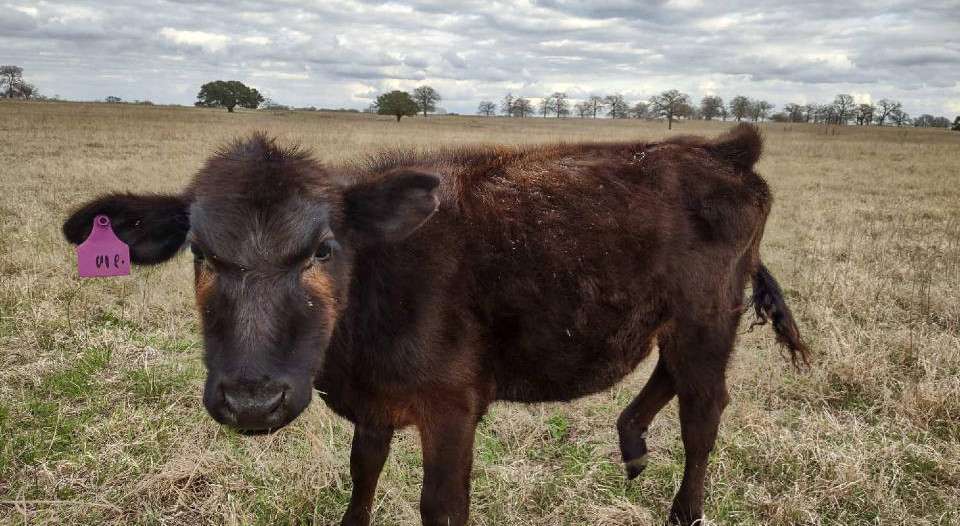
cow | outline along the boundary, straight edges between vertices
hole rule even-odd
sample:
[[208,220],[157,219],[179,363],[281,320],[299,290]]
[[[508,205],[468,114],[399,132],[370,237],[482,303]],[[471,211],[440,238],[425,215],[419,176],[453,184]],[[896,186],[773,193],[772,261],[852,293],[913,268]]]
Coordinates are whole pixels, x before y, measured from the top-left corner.
[[467,522],[474,430],[492,402],[568,401],[611,388],[658,347],[657,361],[649,380],[615,422],[627,478],[637,477],[648,463],[647,431],[656,414],[676,395],[686,458],[682,482],[668,515],[671,523],[689,525],[702,517],[705,472],[728,396],[725,377],[742,315],[752,305],[759,322],[769,322],[795,365],[807,362],[808,352],[778,284],[761,261],[759,248],[772,201],[768,184],[753,170],[763,144],[756,128],[742,123],[715,140],[683,136],[661,141],[445,148],[431,153],[391,150],[336,165],[324,165],[302,147],[282,145],[262,132],[234,142],[217,151],[180,193],[167,195],[118,193],[106,194],[77,208],[62,227],[68,242],[82,243],[98,213],[108,215],[119,238],[129,245],[133,264],[152,265],[167,261],[188,245],[193,254],[196,304],[201,317],[206,371],[202,403],[215,421],[248,433],[272,432],[288,424],[309,405],[314,389],[332,410],[355,425],[350,462],[352,497],[341,524],[368,525],[377,482],[396,430],[414,425],[421,436],[424,476],[419,507],[425,525],[461,525]]

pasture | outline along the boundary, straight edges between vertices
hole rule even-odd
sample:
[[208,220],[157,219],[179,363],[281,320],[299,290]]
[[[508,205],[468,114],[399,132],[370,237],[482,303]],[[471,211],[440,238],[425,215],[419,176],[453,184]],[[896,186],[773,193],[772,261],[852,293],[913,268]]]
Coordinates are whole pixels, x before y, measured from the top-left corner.
[[[384,147],[432,148],[451,144],[657,139],[667,135],[665,123],[630,120],[526,119],[466,117],[394,118],[355,114],[242,112],[124,105],[0,102],[0,524],[329,524],[338,522],[348,502],[350,425],[316,401],[288,428],[268,436],[241,436],[218,425],[205,413],[201,401],[203,371],[188,252],[163,267],[135,268],[129,277],[79,281],[73,252],[58,230],[68,209],[107,190],[168,191],[179,189],[219,144],[254,130],[265,130],[287,142],[299,141],[324,161],[339,162]],[[960,515],[960,134],[941,130],[767,124],[765,153],[756,169],[769,181],[776,199],[761,249],[764,261],[781,283],[815,358],[811,370],[798,373],[779,355],[768,328],[743,328],[729,377],[731,395],[709,471],[705,515],[715,524],[958,524]],[[675,400],[655,420],[650,433],[651,463],[640,479],[626,482],[618,453],[615,418],[642,386],[656,360],[652,357],[614,390],[569,404],[494,405],[478,431],[472,487],[473,525],[660,525],[683,473],[683,457]],[[417,524],[421,469],[416,433],[399,432],[378,487],[374,524]],[[672,132],[717,135],[731,123],[693,121],[676,123]]]

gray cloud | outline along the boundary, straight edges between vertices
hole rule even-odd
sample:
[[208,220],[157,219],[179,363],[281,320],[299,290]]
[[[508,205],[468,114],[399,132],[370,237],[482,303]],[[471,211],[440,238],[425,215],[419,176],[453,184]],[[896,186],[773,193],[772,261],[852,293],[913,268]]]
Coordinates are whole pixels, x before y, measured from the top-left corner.
[[297,105],[365,107],[378,92],[430,83],[445,96],[442,105],[451,111],[472,112],[481,99],[497,100],[508,91],[534,98],[560,89],[574,97],[619,92],[634,100],[674,87],[695,96],[745,94],[777,103],[827,101],[838,93],[851,93],[860,99],[900,98],[911,113],[960,114],[960,1],[940,1],[840,2],[820,0],[802,3],[784,0],[717,2],[698,0],[546,0],[523,2],[420,0],[381,2],[366,0],[308,3],[293,0],[133,1],[118,3],[103,0],[53,1],[0,0],[0,62],[18,64],[43,93],[81,99],[101,99],[107,95],[190,104],[201,82],[219,78],[247,81],[280,102]]

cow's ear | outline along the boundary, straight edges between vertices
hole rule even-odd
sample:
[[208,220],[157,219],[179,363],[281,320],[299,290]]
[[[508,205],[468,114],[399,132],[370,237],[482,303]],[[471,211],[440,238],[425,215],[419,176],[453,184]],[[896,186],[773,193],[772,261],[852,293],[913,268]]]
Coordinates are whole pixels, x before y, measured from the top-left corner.
[[102,196],[81,206],[68,217],[62,228],[65,239],[74,244],[80,244],[89,236],[95,216],[103,214],[110,218],[112,229],[120,240],[129,245],[132,263],[141,264],[155,264],[163,262],[173,257],[184,244],[189,228],[188,200],[182,196],[172,195],[116,193]]
[[344,221],[351,232],[357,234],[366,242],[392,242],[404,239],[427,221],[439,208],[439,198],[437,194],[440,179],[436,175],[419,171],[402,169],[386,173],[375,181],[361,183],[348,188],[344,195]]

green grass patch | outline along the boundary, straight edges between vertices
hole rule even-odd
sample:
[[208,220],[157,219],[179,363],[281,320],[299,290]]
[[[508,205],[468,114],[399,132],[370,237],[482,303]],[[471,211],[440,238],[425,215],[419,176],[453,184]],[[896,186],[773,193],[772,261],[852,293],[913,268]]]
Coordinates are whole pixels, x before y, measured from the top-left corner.
[[155,365],[130,371],[126,375],[126,384],[136,403],[141,404],[157,404],[168,400],[176,395],[184,392],[191,382],[199,378],[198,372],[190,369],[172,365]]
[[92,395],[97,384],[94,377],[107,366],[113,352],[107,347],[91,347],[81,351],[75,360],[69,365],[44,377],[41,382],[36,395],[59,399],[81,399]]

